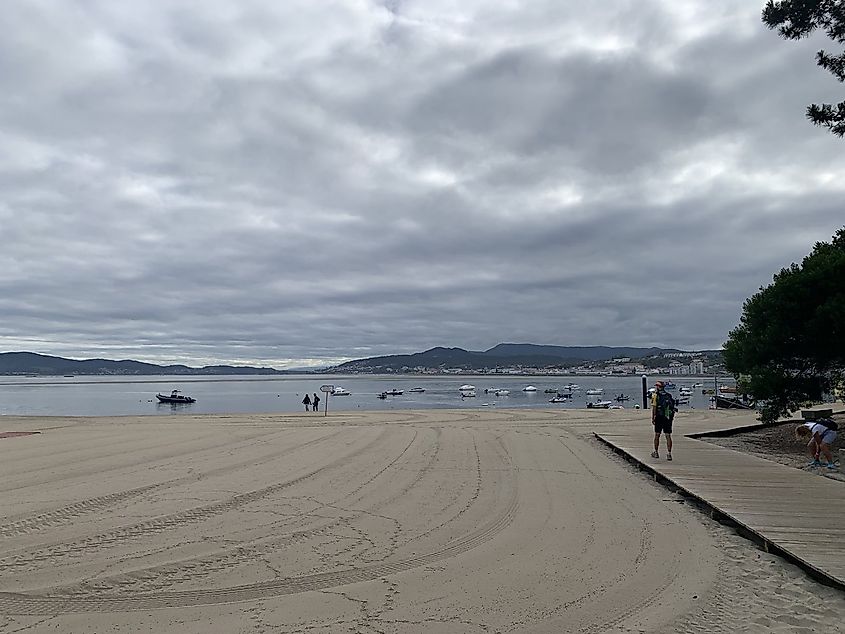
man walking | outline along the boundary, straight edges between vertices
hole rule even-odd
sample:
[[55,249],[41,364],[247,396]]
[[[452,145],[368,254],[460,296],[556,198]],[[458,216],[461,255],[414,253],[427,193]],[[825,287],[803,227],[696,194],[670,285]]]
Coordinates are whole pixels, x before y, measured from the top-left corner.
[[665,391],[665,386],[663,381],[657,381],[655,384],[655,390],[652,396],[652,422],[654,426],[654,450],[651,455],[652,458],[659,458],[659,446],[661,433],[665,434],[667,447],[667,460],[672,461],[672,422],[674,417],[675,409],[674,399],[669,393]]
[[319,403],[321,399],[319,397],[316,393],[313,394],[312,403],[313,411],[315,412],[319,412]]
[[311,400],[309,395],[306,393],[305,397],[303,398],[302,403],[304,404],[306,412],[310,411]]

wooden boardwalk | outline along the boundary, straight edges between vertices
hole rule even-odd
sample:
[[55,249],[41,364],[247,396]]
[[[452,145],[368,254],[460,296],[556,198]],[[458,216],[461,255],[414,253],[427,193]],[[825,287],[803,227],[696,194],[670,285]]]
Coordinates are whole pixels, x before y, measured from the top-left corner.
[[596,437],[632,460],[659,480],[669,482],[706,505],[714,517],[725,516],[737,524],[741,531],[759,543],[767,550],[781,555],[799,565],[815,578],[845,591],[845,483],[722,447],[690,436],[756,426],[753,416],[727,416],[684,421],[681,433],[674,434],[673,462],[665,460],[665,439],[661,439],[661,459],[651,458],[653,433],[644,433],[643,427],[604,429],[595,433]]

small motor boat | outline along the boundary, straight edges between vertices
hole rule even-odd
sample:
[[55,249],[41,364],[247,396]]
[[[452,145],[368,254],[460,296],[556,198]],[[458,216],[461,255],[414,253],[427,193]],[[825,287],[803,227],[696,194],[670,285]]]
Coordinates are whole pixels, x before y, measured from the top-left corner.
[[187,404],[196,402],[196,399],[179,394],[179,390],[173,390],[169,396],[164,395],[157,393],[156,396],[160,403],[179,404]]

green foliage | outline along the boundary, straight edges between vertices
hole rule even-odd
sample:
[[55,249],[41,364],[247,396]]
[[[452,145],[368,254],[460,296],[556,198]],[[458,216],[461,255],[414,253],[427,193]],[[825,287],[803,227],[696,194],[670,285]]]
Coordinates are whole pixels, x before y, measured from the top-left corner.
[[734,374],[743,376],[740,384],[756,399],[763,402],[762,420],[772,421],[810,401],[817,401],[845,377],[845,226],[834,235],[830,243],[818,242],[800,266],[794,263],[773,276],[773,283],[745,301],[739,325],[731,331],[723,351],[726,368]]
[[[845,44],[845,0],[768,0],[762,14],[762,21],[771,29],[777,29],[779,34],[786,39],[798,39],[808,36],[818,29],[823,30],[829,38],[838,44]],[[806,117],[816,125],[827,127],[834,134],[840,137],[845,136],[845,101],[835,104],[812,104],[807,108]],[[817,64],[830,72],[841,82],[845,82],[845,52],[836,56],[821,50],[816,55]]]

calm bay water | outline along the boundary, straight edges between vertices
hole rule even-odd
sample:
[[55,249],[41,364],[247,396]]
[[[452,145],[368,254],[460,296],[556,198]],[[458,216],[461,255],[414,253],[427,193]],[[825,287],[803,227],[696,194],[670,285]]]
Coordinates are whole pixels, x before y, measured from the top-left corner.
[[[329,411],[446,408],[549,408],[572,409],[584,408],[588,400],[613,400],[618,393],[628,395],[631,399],[621,404],[627,408],[641,402],[641,377],[479,376],[385,376],[297,375],[280,377],[203,376],[143,377],[0,377],[0,415],[89,416],[202,414],[219,413],[264,413],[305,411],[301,401],[306,393],[320,395],[322,412],[326,397],[318,390],[323,383],[341,386],[352,392],[350,396],[329,397]],[[559,388],[571,382],[580,385],[571,402],[559,404],[548,403],[551,394],[543,393],[546,388]],[[197,403],[178,405],[158,404],[155,393],[169,394],[173,388],[197,399]],[[703,382],[705,388],[713,388],[714,378],[672,377],[678,388]],[[688,408],[707,409],[709,397],[696,387]],[[474,398],[461,398],[458,388],[465,384],[475,384],[478,396]],[[510,395],[498,397],[484,393],[485,388],[510,389]],[[376,395],[390,389],[404,390],[404,394],[381,400]],[[586,389],[604,389],[601,396],[586,396]],[[420,394],[408,393],[412,387],[423,387],[426,391]],[[537,386],[538,392],[522,392],[527,385]],[[649,377],[648,385],[655,383],[656,377]]]

